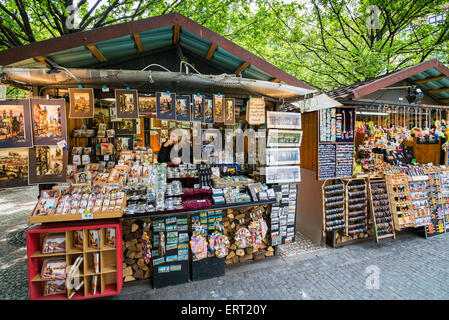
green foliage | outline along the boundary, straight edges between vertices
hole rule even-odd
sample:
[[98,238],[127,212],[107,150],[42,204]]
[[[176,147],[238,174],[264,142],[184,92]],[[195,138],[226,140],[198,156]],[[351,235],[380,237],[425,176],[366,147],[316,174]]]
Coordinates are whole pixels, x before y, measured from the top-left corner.
[[[77,0],[76,23],[70,28],[73,17],[68,9],[74,2],[69,0],[0,0],[0,50],[71,33],[173,12],[178,12],[231,40],[289,73],[319,89],[331,89],[397,70],[423,61],[437,55],[443,61],[447,61],[447,42],[449,38],[449,18],[434,26],[427,23],[427,17],[446,11],[448,0],[309,0],[305,1],[279,0],[145,0],[138,1],[118,0]],[[367,22],[372,15],[370,6],[377,6],[379,28],[369,28]]]

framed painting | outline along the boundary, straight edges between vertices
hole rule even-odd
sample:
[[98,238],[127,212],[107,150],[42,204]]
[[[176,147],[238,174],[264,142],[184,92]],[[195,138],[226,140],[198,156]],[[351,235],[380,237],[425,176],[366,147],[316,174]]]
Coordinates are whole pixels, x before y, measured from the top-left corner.
[[70,103],[69,114],[69,118],[94,118],[94,93],[93,88],[69,88],[69,97]]
[[214,122],[224,122],[224,114],[223,110],[224,96],[220,95],[213,95],[214,115]]
[[277,166],[285,165],[300,164],[300,152],[299,148],[266,148],[266,156],[267,164]]
[[267,147],[300,147],[302,138],[302,131],[288,130],[268,129]]
[[203,122],[204,120],[204,104],[205,106],[204,96],[200,95],[193,95],[192,100],[193,98],[192,116],[192,120],[194,121]]
[[180,96],[176,96],[176,120],[179,121],[191,121],[191,100],[189,95],[178,95]]
[[30,103],[30,99],[21,99],[17,100],[10,100],[0,101],[0,115],[1,119],[0,124],[0,149],[5,148],[28,148],[33,146],[33,139],[31,119]]
[[235,123],[235,99],[233,98],[225,98],[224,101],[224,106],[225,104],[224,111],[225,109],[224,120],[224,124],[227,125],[234,125]]
[[29,153],[28,180],[29,184],[54,183],[62,183],[66,182],[68,155],[65,149],[54,146],[36,146],[28,149]]
[[211,98],[206,98],[205,101],[204,114],[203,118],[205,123],[214,123],[214,112],[213,99]]
[[15,148],[13,149],[0,149],[0,188],[7,188],[24,186],[28,185],[28,148]]
[[293,129],[301,129],[301,113],[283,112],[279,112],[267,111],[267,128]]
[[33,134],[34,146],[48,146],[57,145],[57,143],[63,140],[67,140],[66,115],[66,110],[65,99],[31,99],[32,111]]
[[158,92],[157,91],[156,96],[157,119],[170,120],[175,120],[176,114],[175,115],[176,101],[176,94],[172,93],[162,92]]
[[266,184],[279,183],[295,183],[301,181],[300,170],[300,166],[278,166],[274,167],[265,167],[266,179]]
[[139,107],[139,115],[150,115],[155,116],[156,114],[156,96],[139,95],[138,99]]
[[115,134],[136,134],[137,128],[137,123],[136,119],[123,119],[120,121],[114,122],[114,126]]
[[115,89],[116,109],[116,117],[119,119],[134,119],[138,118],[138,95],[137,90]]

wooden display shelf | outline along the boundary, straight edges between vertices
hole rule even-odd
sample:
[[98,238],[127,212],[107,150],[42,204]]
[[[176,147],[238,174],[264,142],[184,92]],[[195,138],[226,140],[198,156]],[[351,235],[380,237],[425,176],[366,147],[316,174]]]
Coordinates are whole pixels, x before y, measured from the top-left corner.
[[[65,257],[67,266],[72,265],[79,256],[83,256],[83,260],[79,267],[79,276],[83,282],[83,285],[70,300],[79,300],[119,294],[121,290],[123,282],[122,271],[123,261],[122,246],[122,226],[120,222],[110,220],[102,223],[94,222],[54,224],[50,227],[43,225],[36,226],[27,232],[28,273],[30,300],[66,300],[73,291],[69,288],[65,294],[43,296],[43,289],[47,280],[41,278],[41,270],[44,259],[48,257]],[[65,233],[66,239],[66,252],[62,253],[47,254],[43,255],[41,251],[44,239],[47,234],[56,234]],[[95,249],[89,248],[87,243],[88,235],[88,230],[100,230],[100,249]],[[116,228],[116,247],[105,246],[105,228]],[[83,248],[76,248],[73,244],[75,231],[83,231]],[[93,256],[94,252],[99,254],[100,268],[100,272],[94,273]],[[95,274],[98,278],[96,295],[92,295],[92,281]]]
[[[31,224],[40,223],[54,222],[77,221],[86,221],[81,214],[52,215],[46,216],[35,216],[32,214],[36,211],[37,203],[35,207],[29,217],[29,221]],[[99,219],[103,219],[120,218],[122,217],[127,204],[126,194],[124,198],[121,209],[119,210],[109,210],[105,212],[93,213],[93,220]]]

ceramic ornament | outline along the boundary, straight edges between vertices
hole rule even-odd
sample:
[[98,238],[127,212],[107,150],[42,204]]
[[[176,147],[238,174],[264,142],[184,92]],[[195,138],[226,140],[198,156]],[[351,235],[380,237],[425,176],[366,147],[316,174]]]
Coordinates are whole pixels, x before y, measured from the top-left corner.
[[236,233],[234,239],[236,241],[237,247],[243,249],[249,247],[250,245],[251,232],[246,228],[240,228]]

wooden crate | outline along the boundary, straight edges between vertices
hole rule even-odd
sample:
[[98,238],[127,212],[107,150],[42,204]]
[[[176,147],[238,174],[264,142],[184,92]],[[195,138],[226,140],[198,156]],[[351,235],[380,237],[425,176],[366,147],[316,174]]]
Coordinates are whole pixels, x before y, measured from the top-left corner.
[[[82,218],[82,214],[73,214],[61,215],[39,216],[32,216],[36,209],[37,203],[35,207],[29,217],[29,221],[31,224],[38,223],[58,222],[71,221],[79,221],[83,220]],[[124,209],[126,208],[126,196],[125,194],[124,199],[122,206],[120,210],[108,210],[105,212],[93,213],[93,219],[102,219],[119,218],[123,216]]]

